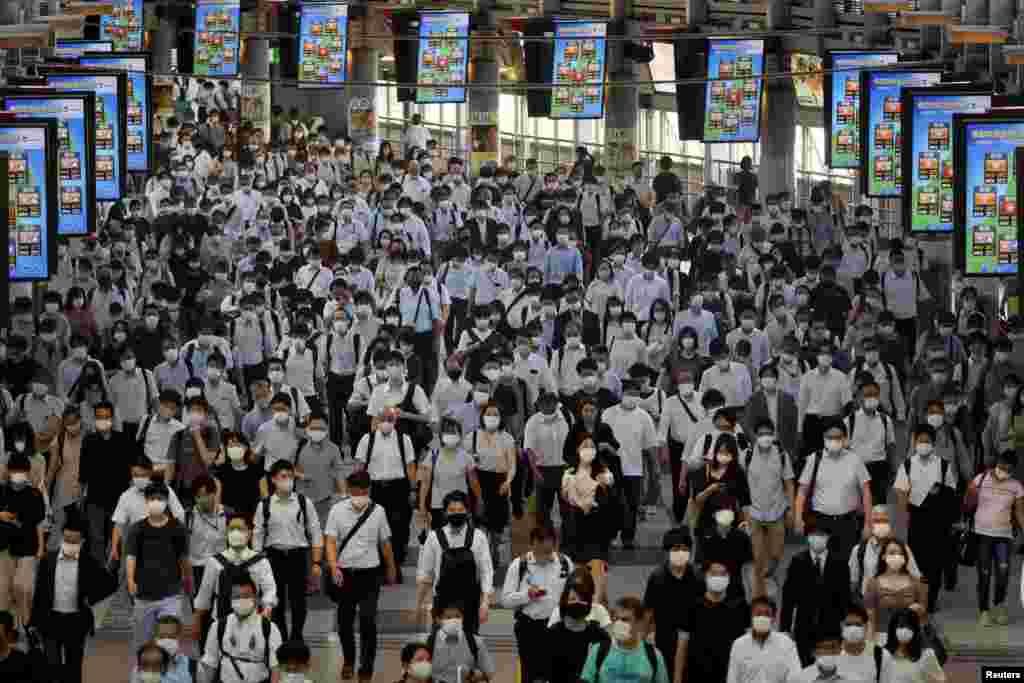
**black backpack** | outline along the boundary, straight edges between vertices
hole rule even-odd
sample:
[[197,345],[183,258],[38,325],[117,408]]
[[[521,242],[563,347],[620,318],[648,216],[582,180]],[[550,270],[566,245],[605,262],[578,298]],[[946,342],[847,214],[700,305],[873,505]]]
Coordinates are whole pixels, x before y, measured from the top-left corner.
[[[307,521],[307,511],[308,499],[301,493],[297,493],[297,500],[299,508],[297,515],[297,521],[302,525],[308,546],[312,547],[312,540]],[[270,509],[273,495],[262,499],[263,515],[263,526],[265,538],[269,536],[269,531]]]
[[[246,680],[240,669],[237,658],[227,654],[225,651],[224,644],[227,622],[227,615],[224,619],[219,619],[217,623],[218,645],[221,654],[220,663],[220,667],[223,667],[225,660],[229,661],[234,668],[236,676],[241,680]],[[264,654],[263,661],[269,673],[271,671],[270,662],[270,645],[269,641],[272,622],[268,619],[260,619],[264,641]],[[242,660],[249,664],[251,660]]]
[[239,564],[231,563],[223,553],[217,553],[213,557],[221,566],[216,587],[216,591],[212,597],[211,603],[214,613],[214,618],[223,623],[231,612],[231,587],[237,578],[243,576],[251,578],[250,568],[266,556],[262,553],[258,553],[251,558]]
[[[595,676],[594,683],[599,683],[601,676],[601,669],[611,649],[611,640],[604,640],[598,646],[595,667]],[[657,681],[657,674],[659,670],[657,652],[655,647],[651,642],[643,641],[644,648],[651,670],[650,683]]]
[[475,527],[471,524],[466,525],[466,539],[463,546],[454,548],[450,546],[444,528],[438,530],[436,534],[442,553],[440,568],[437,584],[437,593],[439,600],[442,604],[449,598],[455,598],[469,594],[474,595],[479,594],[480,590],[478,572],[472,546],[475,535]]

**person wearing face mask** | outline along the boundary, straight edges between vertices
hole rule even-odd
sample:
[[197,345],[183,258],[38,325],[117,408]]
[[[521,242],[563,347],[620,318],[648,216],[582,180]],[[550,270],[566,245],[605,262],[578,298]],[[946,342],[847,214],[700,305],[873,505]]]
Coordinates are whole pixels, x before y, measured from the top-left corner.
[[923,628],[915,612],[910,609],[904,609],[895,613],[888,624],[888,635],[884,646],[891,656],[890,664],[888,669],[891,681],[921,683],[925,682],[944,683],[947,677],[934,649],[926,647],[923,635]]
[[705,370],[701,376],[700,385],[700,392],[705,393],[713,389],[719,391],[725,397],[727,406],[739,408],[747,404],[752,396],[752,384],[749,369],[743,364],[731,360],[728,346],[724,340],[716,338],[709,344],[709,353],[715,364]]
[[[907,411],[900,374],[896,366],[882,359],[880,351],[881,343],[877,336],[869,336],[860,341],[861,352],[849,375],[852,391],[858,383],[857,378],[867,372],[879,387],[879,407],[884,413],[901,422]],[[900,367],[905,367],[905,359],[902,359]]]
[[673,680],[708,681],[723,683],[727,680],[729,653],[733,642],[747,631],[751,624],[751,609],[741,595],[736,597],[728,591],[729,584],[739,580],[735,575],[734,568],[725,561],[709,557],[702,565],[704,578],[703,594],[679,617],[685,620],[679,633]]
[[332,587],[331,596],[338,604],[338,629],[345,661],[341,676],[345,681],[353,677],[356,658],[353,624],[357,607],[359,611],[360,631],[359,681],[367,682],[372,678],[376,654],[377,630],[376,618],[381,582],[395,583],[397,570],[390,540],[391,532],[384,509],[370,500],[370,477],[364,470],[349,475],[347,480],[348,496],[337,503],[330,511],[325,528],[326,560]]
[[[99,361],[89,354],[89,340],[78,334],[73,334],[70,343],[70,352],[69,357],[59,364],[55,390],[58,397],[66,400],[76,386],[85,366],[91,363],[100,365]],[[28,378],[33,377],[38,366],[33,359],[32,364],[32,372],[28,373]],[[13,338],[10,346],[15,347]],[[18,346],[19,352],[22,346],[19,342]]]
[[865,464],[871,479],[873,501],[884,504],[888,491],[888,484],[891,478],[891,469],[889,463],[894,455],[895,445],[895,426],[892,418],[880,409],[880,386],[866,374],[859,388],[860,400],[860,407],[855,409],[845,421],[850,438],[849,448],[860,457]]
[[186,429],[186,425],[177,419],[181,406],[181,394],[174,389],[166,388],[159,393],[156,413],[148,413],[140,424],[136,433],[136,441],[143,451],[165,476],[167,481],[175,481],[176,463],[170,447],[177,433]]
[[591,683],[611,678],[614,671],[633,680],[651,683],[668,683],[670,674],[662,653],[646,639],[652,614],[638,596],[624,596],[617,601],[613,614],[614,620],[610,628],[611,641],[601,643],[591,648],[579,679]]
[[939,592],[942,587],[943,570],[949,562],[947,554],[952,543],[952,525],[960,519],[959,498],[957,494],[957,468],[935,454],[936,431],[931,425],[919,425],[913,432],[914,451],[898,470],[894,485],[897,505],[908,520],[908,541],[928,586],[928,607],[930,612],[936,611]]
[[[61,535],[62,542],[59,549],[50,551],[40,560],[37,570],[33,601],[32,625],[45,640],[50,663],[54,672],[60,671],[59,680],[68,682],[81,681],[85,644],[93,623],[92,607],[112,594],[117,588],[117,578],[108,571],[104,562],[82,552],[86,529],[85,521],[76,513],[68,516]],[[0,663],[0,676],[8,673]]]
[[157,480],[147,485],[143,492],[147,515],[127,530],[125,547],[127,587],[134,605],[133,651],[153,637],[157,621],[165,614],[179,616],[182,592],[192,595],[194,578],[189,555],[187,531],[184,526],[173,521],[167,507],[170,491],[163,481]]
[[130,434],[137,433],[139,426],[145,418],[154,408],[154,398],[158,396],[157,382],[154,373],[149,370],[138,367],[137,358],[133,349],[129,348],[123,351],[120,356],[119,370],[113,373],[108,381],[111,400],[115,407],[115,413],[120,431]]
[[61,362],[66,358],[69,352],[67,340],[62,338],[58,335],[56,321],[51,318],[44,318],[39,321],[38,334],[33,341],[28,355],[42,368],[46,370],[51,376],[57,376]]
[[[790,675],[789,680],[795,683],[813,683],[824,681],[839,683],[846,681],[892,681],[888,676],[884,678],[880,667],[877,674],[872,671],[869,676],[866,672],[848,670],[842,665],[845,642],[843,635],[831,626],[814,635],[811,663],[795,671]],[[884,650],[875,644],[880,662]],[[868,660],[873,668],[874,663],[869,652]],[[863,642],[860,649],[864,649]],[[886,662],[892,661],[890,657]]]
[[[1016,448],[1016,435],[1014,425],[1021,401],[1021,381],[1016,373],[1003,375],[1002,385],[998,388],[999,398],[993,401],[988,398],[990,392],[988,383],[999,368],[1001,356],[1008,355],[1009,351],[1000,351],[997,343],[994,363],[986,382],[985,399],[988,413],[985,427],[981,436],[981,444],[986,465],[989,466],[994,463],[999,453]],[[1004,365],[1009,362],[1003,359]]]
[[[922,368],[925,372],[921,382],[911,391],[908,401],[907,419],[914,423],[927,421],[928,404],[933,401],[939,401],[959,383],[959,378],[947,359],[941,356],[941,349],[933,348],[930,353],[931,359],[921,361]],[[941,426],[941,421],[935,426]]]
[[231,612],[213,623],[206,640],[199,666],[198,681],[220,681],[227,683],[243,683],[269,680],[279,664],[277,654],[283,643],[281,632],[277,624],[263,617],[261,612],[256,609],[257,599],[257,586],[248,575],[243,574],[234,578],[230,587]]
[[[52,393],[53,381],[52,377],[45,369],[39,369],[31,378],[28,392],[19,396],[13,400],[6,390],[0,390],[0,404],[6,407],[4,420],[8,425],[26,421],[35,433],[54,432],[64,410],[64,402]],[[7,441],[9,446],[10,436],[8,432]]]
[[[470,490],[477,501],[481,501],[481,490],[472,453],[463,447],[462,425],[452,417],[443,417],[440,423],[440,448],[432,450],[429,460],[425,460],[417,469],[419,497],[417,526],[424,530],[429,529],[438,530],[446,524],[445,512],[440,503],[453,491],[460,491],[469,496]],[[439,502],[435,507],[431,502]]]
[[686,610],[679,607],[693,605],[702,595],[704,587],[697,577],[695,564],[691,561],[693,546],[689,530],[685,527],[678,527],[665,532],[662,545],[668,556],[666,562],[654,570],[647,582],[643,597],[644,604],[654,618],[655,630],[654,641],[663,658],[674,672],[679,630],[688,630],[689,624],[683,623],[687,615]]
[[[289,633],[292,638],[301,639],[307,615],[307,587],[321,580],[322,533],[315,506],[304,494],[295,492],[295,468],[289,460],[274,461],[268,475],[273,485],[273,495],[265,498],[257,505],[252,546],[257,552],[264,551],[270,561],[278,594],[278,602],[273,611],[273,621],[283,633]],[[289,631],[285,616],[286,601],[291,615],[291,627]]]
[[804,666],[813,662],[813,652],[816,634],[840,622],[851,603],[849,569],[846,555],[839,554],[830,542],[830,533],[810,522],[806,528],[807,548],[794,557],[787,569],[783,588],[783,601],[779,629],[792,634]]
[[77,406],[70,405],[65,407],[61,427],[56,439],[50,444],[45,489],[52,492],[49,503],[53,511],[53,532],[50,542],[51,549],[55,548],[59,540],[59,533],[69,506],[81,503],[83,496],[81,476],[82,457],[84,438],[81,409]]
[[36,562],[44,557],[46,550],[42,542],[42,531],[38,528],[45,518],[46,512],[43,495],[40,490],[31,485],[30,476],[32,464],[25,454],[13,454],[7,462],[7,481],[0,489],[0,526],[8,540],[8,558],[0,567],[0,610],[9,611],[17,617],[19,623],[24,625],[30,622],[36,566]]
[[[863,600],[864,589],[869,578],[873,576],[882,561],[881,550],[884,541],[893,536],[893,530],[890,520],[889,505],[880,504],[875,506],[872,512],[872,533],[871,537],[855,546],[850,556],[849,565],[851,581],[851,593],[855,599]],[[907,568],[910,575],[915,579],[920,580],[921,574],[912,552],[908,549]]]
[[802,435],[803,453],[805,457],[816,451],[822,442],[821,436],[825,425],[841,416],[844,408],[852,401],[852,394],[848,379],[845,374],[833,367],[833,347],[826,342],[815,346],[817,367],[804,373],[801,378],[798,401],[798,422]]
[[572,225],[573,215],[571,210],[564,208],[559,210],[555,218],[557,222],[556,237],[557,243],[548,249],[544,263],[544,270],[545,284],[561,284],[565,277],[574,274],[581,282],[583,278],[583,260],[582,255],[573,240],[575,230]]
[[[868,616],[866,610],[858,604],[853,604],[848,608],[847,613],[841,625],[842,635],[841,645],[837,653],[836,662],[840,675],[853,681],[890,681],[891,654],[882,645],[867,642],[867,634]],[[800,683],[810,683],[814,680],[818,680],[817,666],[806,670],[804,676],[799,679]],[[816,648],[816,659],[820,660],[820,648]],[[837,651],[830,649],[829,655]],[[813,670],[814,676],[809,675]]]
[[167,654],[169,658],[162,678],[160,683],[192,683],[191,659],[180,650],[180,642],[184,635],[181,621],[175,616],[167,614],[160,617],[157,622],[154,637],[157,646]]
[[759,388],[752,396],[743,413],[744,431],[753,434],[755,425],[761,420],[767,418],[773,423],[779,444],[788,454],[797,454],[799,440],[797,403],[794,396],[790,394],[781,386],[779,364],[775,362],[762,366],[759,372]]
[[538,496],[538,519],[549,522],[551,509],[562,483],[562,459],[564,446],[570,431],[570,426],[560,407],[557,396],[550,392],[544,392],[536,401],[537,411],[526,422],[524,429],[524,447],[529,465],[533,474]]
[[734,641],[730,650],[728,680],[758,680],[768,683],[784,683],[791,680],[801,672],[802,666],[795,644],[789,635],[775,631],[776,603],[770,597],[755,597],[751,602],[751,630]]
[[464,624],[464,609],[460,601],[445,601],[434,607],[432,613],[434,623],[425,640],[425,649],[430,653],[431,679],[432,683],[461,683],[468,680],[477,683],[492,679],[496,671],[494,661],[483,638],[477,635]]
[[864,598],[864,606],[868,613],[868,640],[876,640],[881,644],[886,645],[886,625],[891,624],[895,614],[915,604],[925,604],[928,586],[910,575],[907,563],[909,552],[906,545],[892,537],[882,541],[876,576],[869,578],[865,585]]

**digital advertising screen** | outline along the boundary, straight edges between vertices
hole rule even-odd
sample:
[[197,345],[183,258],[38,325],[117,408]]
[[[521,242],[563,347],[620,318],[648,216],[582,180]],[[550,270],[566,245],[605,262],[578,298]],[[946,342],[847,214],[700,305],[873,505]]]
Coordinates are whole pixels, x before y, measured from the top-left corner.
[[952,89],[941,88],[904,88],[902,98],[902,118],[903,158],[908,160],[907,169],[902,178],[903,219],[905,231],[913,233],[951,233],[954,229],[954,180],[953,159],[954,153],[952,123],[954,114],[980,114],[989,111],[992,96],[984,91],[960,88]]
[[196,25],[194,39],[193,72],[196,76],[235,77],[239,70],[239,56],[240,6],[239,2],[200,2],[196,7]]
[[87,52],[98,52],[107,53],[113,51],[113,43],[108,40],[93,41],[89,40],[65,39],[56,39],[53,51],[54,56],[60,58],[76,58]]
[[790,57],[790,70],[793,74],[792,79],[799,106],[819,109],[823,107],[824,97],[822,67],[823,63],[822,58],[816,55],[799,53],[792,53]]
[[936,85],[941,81],[941,72],[936,70],[915,70],[911,71],[863,71],[861,77],[861,151],[862,167],[860,172],[863,193],[868,196],[882,198],[899,196],[902,191],[902,135],[901,96],[903,87],[926,87]]
[[15,114],[20,119],[42,119],[53,120],[57,123],[58,213],[57,235],[70,237],[84,236],[94,232],[95,224],[94,170],[93,149],[95,144],[94,127],[94,113],[95,99],[93,93],[22,93],[0,92],[4,112]]
[[420,15],[418,68],[417,79],[420,85],[416,92],[416,103],[461,103],[466,101],[466,89],[460,86],[452,87],[453,83],[464,83],[467,79],[469,20],[469,14],[464,12],[425,12]]
[[826,54],[825,71],[825,127],[829,140],[826,146],[826,165],[833,169],[860,169],[860,69],[890,65],[898,62],[898,53],[894,51],[877,51],[832,51]]
[[966,276],[1001,276],[1017,274],[1019,261],[1016,165],[1016,149],[1024,144],[1024,115],[990,113],[981,115],[953,114],[953,126],[955,179],[956,215],[954,222],[962,239],[955,240],[958,265]]
[[57,123],[51,120],[28,119],[21,121],[0,121],[0,151],[7,153],[8,212],[9,276],[10,281],[28,282],[48,280],[56,269],[56,249],[57,213],[54,209],[57,191],[55,161],[56,133]]
[[604,84],[606,60],[606,44],[607,26],[606,22],[580,21],[559,21],[555,23],[555,37],[552,82],[553,86],[550,119],[598,119],[604,117]]
[[116,201],[122,198],[126,181],[126,137],[125,122],[127,79],[124,73],[91,73],[78,71],[44,70],[49,88],[68,91],[86,91],[95,93],[95,148],[94,161],[97,201]]
[[126,160],[127,170],[131,172],[149,172],[152,166],[152,98],[151,77],[147,75],[150,63],[149,53],[122,54],[100,55],[86,54],[79,58],[79,64],[83,66],[104,68],[110,70],[125,71],[127,78],[126,114]]
[[755,142],[759,139],[762,81],[761,77],[764,71],[764,40],[712,39],[708,41],[708,81],[705,88],[704,127],[703,140],[707,143]]
[[113,51],[135,51],[143,49],[143,0],[113,0],[113,12],[109,15],[100,16],[100,37],[113,43]]
[[302,5],[300,19],[300,48],[298,56],[299,64],[299,87],[325,87],[341,85],[346,81],[347,67],[348,6],[343,4],[332,4],[308,3]]

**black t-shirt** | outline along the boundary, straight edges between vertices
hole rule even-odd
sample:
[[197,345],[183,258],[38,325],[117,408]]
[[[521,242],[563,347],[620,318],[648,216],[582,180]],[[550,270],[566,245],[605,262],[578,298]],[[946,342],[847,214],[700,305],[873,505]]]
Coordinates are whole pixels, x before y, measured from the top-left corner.
[[681,181],[677,175],[669,171],[664,171],[657,174],[652,183],[652,188],[656,196],[656,203],[662,203],[670,193],[682,193],[682,185]]
[[[711,683],[726,683],[729,659],[732,643],[745,632],[750,624],[750,608],[744,600],[728,600],[723,603],[712,604],[701,598],[689,613],[688,623],[697,625],[689,631],[689,643],[687,649],[687,680]],[[738,581],[739,577],[733,576],[731,581]]]
[[752,172],[742,170],[736,173],[735,178],[737,186],[737,198],[739,206],[749,206],[755,203],[758,184],[758,177]]
[[45,518],[45,505],[42,494],[36,489],[30,486],[17,490],[8,485],[0,486],[0,511],[15,513],[17,525],[4,525],[5,533],[9,533],[10,551],[14,557],[26,557],[35,555],[38,551],[38,540],[37,527]]
[[152,526],[147,518],[135,524],[127,538],[127,555],[136,558],[136,583],[138,587],[137,598],[145,600],[159,600],[178,594],[181,590],[181,578],[178,562],[188,554],[188,537],[185,529],[171,517],[163,527]]
[[97,433],[91,433],[85,436],[83,443],[79,478],[88,488],[88,503],[99,506],[112,514],[121,495],[130,486],[130,466],[136,452],[134,435],[112,430],[108,439]]
[[264,477],[264,469],[262,458],[258,460],[244,469],[238,471],[229,463],[215,467],[212,475],[221,482],[222,490],[222,502],[225,508],[236,514],[241,514],[251,518],[260,499],[259,483]]
[[587,657],[591,645],[609,640],[608,634],[596,622],[588,621],[585,629],[578,632],[569,629],[560,621],[549,628],[549,652],[556,653],[551,662],[551,681],[578,681]]
[[694,626],[687,621],[692,614],[692,608],[703,593],[703,583],[696,578],[693,569],[693,564],[688,564],[682,578],[675,577],[666,564],[653,571],[648,581],[643,598],[646,608],[653,610],[656,627],[656,645],[661,651],[669,670],[673,670],[673,665],[679,631],[690,632]]

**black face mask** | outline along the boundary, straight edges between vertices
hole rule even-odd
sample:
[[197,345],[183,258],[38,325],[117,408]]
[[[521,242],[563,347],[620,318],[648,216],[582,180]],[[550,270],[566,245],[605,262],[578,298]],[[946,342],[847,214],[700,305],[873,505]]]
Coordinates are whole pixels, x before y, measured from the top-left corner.
[[465,526],[468,520],[468,513],[448,513],[447,518],[448,523],[455,529],[460,529]]
[[449,370],[447,374],[452,381],[456,381],[460,378],[462,374],[462,370]]
[[583,603],[568,603],[563,612],[565,616],[578,621],[583,619],[590,613],[591,607],[590,605]]

